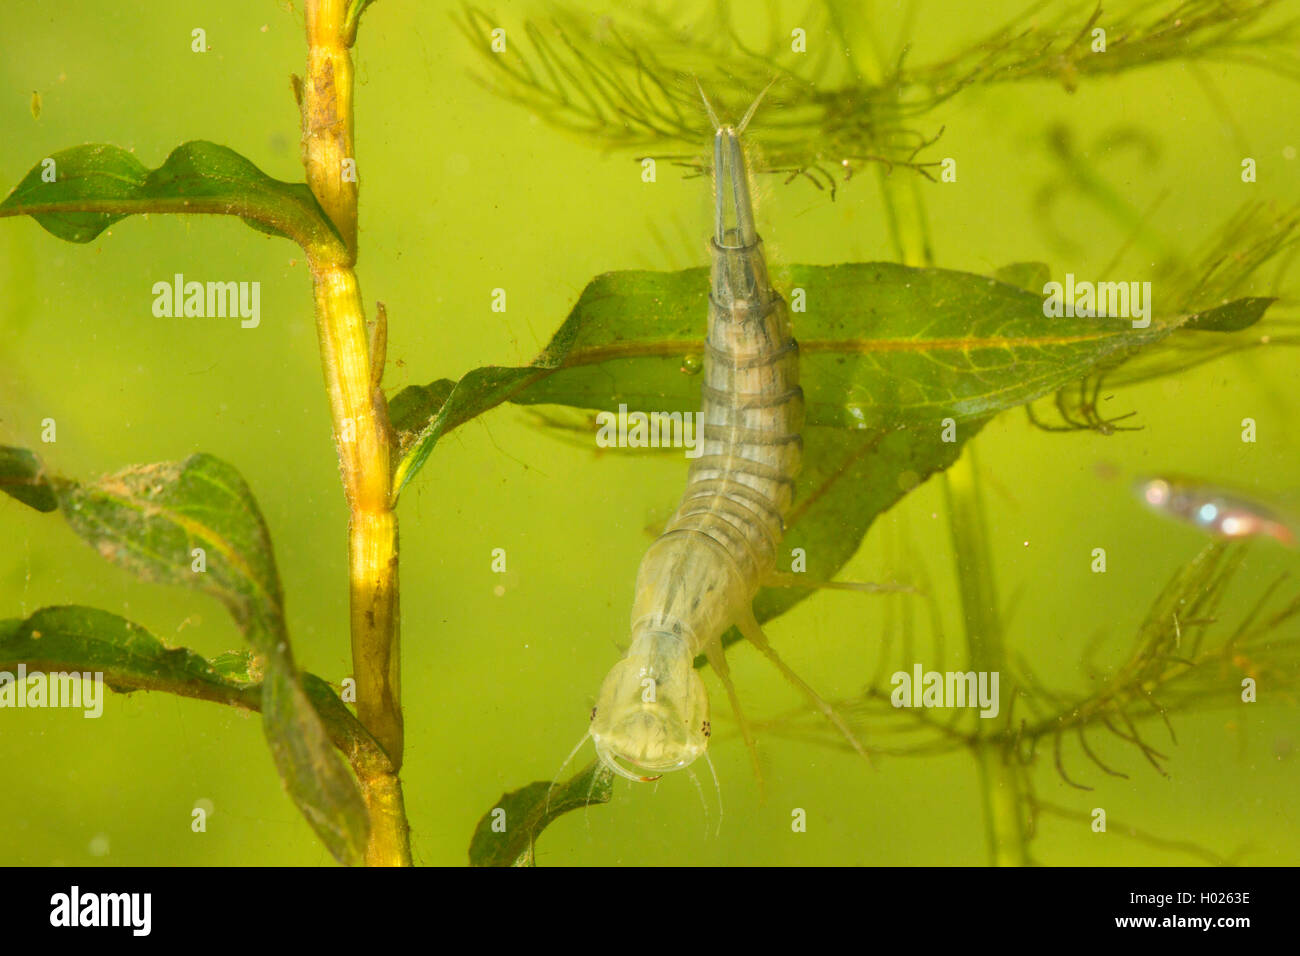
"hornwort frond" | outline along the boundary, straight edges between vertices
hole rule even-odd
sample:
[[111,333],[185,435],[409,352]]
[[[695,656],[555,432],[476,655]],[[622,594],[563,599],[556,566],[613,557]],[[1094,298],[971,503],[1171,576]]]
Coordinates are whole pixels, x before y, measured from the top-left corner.
[[1075,783],[1063,772],[1058,743],[1062,731],[1073,726],[1083,754],[1107,774],[1119,775],[1100,760],[1083,734],[1088,727],[1099,726],[1138,751],[1162,775],[1168,756],[1146,741],[1138,724],[1159,717],[1176,745],[1177,739],[1171,716],[1176,711],[1199,709],[1237,699],[1238,682],[1224,679],[1224,668],[1234,668],[1241,673],[1266,673],[1278,691],[1297,686],[1297,673],[1292,664],[1300,655],[1300,629],[1279,638],[1279,630],[1300,617],[1300,595],[1265,615],[1285,577],[1271,583],[1238,624],[1210,646],[1206,642],[1212,627],[1222,621],[1221,608],[1233,577],[1245,558],[1246,545],[1213,543],[1173,576],[1148,610],[1130,654],[1090,696],[1072,700],[1045,689],[1030,674],[1023,683],[1024,692],[1054,704],[1054,711],[1030,724],[1002,733],[1020,748],[1026,740],[1053,735],[1058,768],[1066,782]]

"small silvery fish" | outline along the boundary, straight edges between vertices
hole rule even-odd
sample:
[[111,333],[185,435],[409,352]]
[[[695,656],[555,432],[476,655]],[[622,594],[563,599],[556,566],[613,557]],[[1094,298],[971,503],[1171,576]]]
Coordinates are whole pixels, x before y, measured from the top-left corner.
[[1141,479],[1135,484],[1135,491],[1142,500],[1155,511],[1180,519],[1216,536],[1232,539],[1260,536],[1272,537],[1288,547],[1296,547],[1295,535],[1286,522],[1267,508],[1238,494],[1187,478],[1167,476]]

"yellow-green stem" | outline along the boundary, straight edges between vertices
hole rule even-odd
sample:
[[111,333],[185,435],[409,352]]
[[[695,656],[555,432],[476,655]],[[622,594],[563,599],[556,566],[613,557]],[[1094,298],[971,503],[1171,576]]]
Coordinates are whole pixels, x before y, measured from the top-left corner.
[[1015,757],[1005,746],[978,741],[975,745],[975,755],[979,766],[981,789],[983,794],[985,819],[991,864],[995,866],[1025,866],[1031,863],[1028,851],[1029,838],[1025,811],[1027,794],[1023,792],[1022,779],[1012,761]]
[[942,475],[955,556],[957,576],[968,648],[968,665],[978,671],[999,671],[1004,663],[1001,623],[991,555],[977,475],[977,455],[973,442],[967,442],[960,458]]
[[888,170],[882,166],[879,175],[883,205],[898,260],[906,265],[924,267],[932,265],[933,258],[919,176],[906,170]]
[[411,866],[408,825],[404,807],[403,793],[399,776],[395,772],[359,775],[371,822],[371,827],[366,854],[366,866]]
[[[905,265],[924,267],[932,265],[928,226],[919,177],[906,170],[898,170],[883,164],[877,168],[882,204],[897,260]],[[878,36],[875,31],[876,22],[871,15],[869,4],[832,6],[832,24],[849,58],[851,68],[860,80],[869,86],[880,87],[886,82],[888,65]],[[865,48],[868,54],[865,60],[856,60],[848,50],[850,33],[866,35],[868,41]],[[881,143],[893,149],[898,143]]]
[[391,507],[391,476],[388,425],[382,397],[372,389],[366,330],[355,274],[349,268],[313,263],[319,337],[340,465],[349,511],[350,616],[359,718],[389,755],[395,767],[400,768],[403,739],[400,693],[397,571],[398,567],[397,522]]
[[[969,669],[999,673],[1003,697],[1008,700],[1016,693],[1006,674],[997,596],[992,574],[992,561],[977,482],[974,447],[968,443],[958,461],[943,474],[967,642]],[[1029,862],[1023,781],[1012,761],[1014,756],[1004,747],[976,738],[972,746],[979,770],[991,860],[994,865],[1025,865]],[[908,266],[929,267],[934,261],[920,180],[883,167],[878,171],[881,197],[897,259]],[[881,75],[882,63],[878,56],[873,63],[875,76]]]
[[[993,576],[992,556],[977,476],[977,460],[974,444],[968,442],[957,462],[942,473],[968,652],[968,670],[998,674],[1003,713],[1011,713],[1006,703],[1016,693],[1006,669],[997,593]],[[1029,863],[1023,780],[1013,762],[1015,756],[1004,744],[977,737],[972,744],[979,769],[991,863],[995,865],[1024,865]]]
[[343,485],[349,510],[350,627],[358,717],[387,753],[392,768],[354,763],[370,813],[370,837],[366,858],[367,865],[410,865],[409,837],[398,773],[402,762],[403,734],[400,692],[398,534],[391,492],[391,436],[386,403],[371,363],[364,311],[354,267],[356,260],[357,187],[354,172],[352,97],[353,74],[346,0],[307,0],[308,73],[302,86],[303,156],[309,186],[345,241],[343,248],[309,249],[320,347]]

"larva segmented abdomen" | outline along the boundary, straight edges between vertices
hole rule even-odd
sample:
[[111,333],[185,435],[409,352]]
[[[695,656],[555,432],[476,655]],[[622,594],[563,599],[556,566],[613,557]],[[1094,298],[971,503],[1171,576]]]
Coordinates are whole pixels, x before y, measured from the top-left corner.
[[[802,452],[803,396],[798,384],[798,348],[792,336],[786,303],[773,292],[765,298],[742,299],[729,304],[711,301],[703,395],[703,454],[692,464],[683,501],[669,528],[686,527],[706,532],[723,544],[740,566],[744,580],[755,583],[774,568],[777,547],[784,532],[784,518],[791,504]],[[756,248],[748,254],[761,260],[761,250]],[[719,257],[735,255],[735,251],[719,251]]]
[[773,570],[802,454],[803,396],[798,383],[798,352],[785,303],[769,286],[759,239],[746,246],[714,246],[713,278],[702,390],[702,454],[691,465],[687,486],[677,512],[646,555],[639,576],[633,623],[674,630],[687,638],[696,654],[734,622],[738,609],[752,600],[763,577]]

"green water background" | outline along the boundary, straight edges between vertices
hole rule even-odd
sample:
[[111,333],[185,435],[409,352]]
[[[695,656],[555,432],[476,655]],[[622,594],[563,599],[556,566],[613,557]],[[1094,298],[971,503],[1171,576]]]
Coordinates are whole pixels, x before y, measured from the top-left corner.
[[[336,682],[348,674],[345,523],[302,252],[228,218],[130,218],[85,247],[59,242],[28,220],[0,221],[0,442],[37,447],[42,419],[58,421],[58,442],[38,449],[53,470],[80,477],[205,450],[237,465],[255,490],[274,537],[295,653],[304,667]],[[552,776],[583,733],[593,696],[625,637],[634,572],[649,539],[644,528],[675,505],[686,462],[575,448],[537,430],[523,411],[505,407],[446,438],[401,502],[406,797],[417,863],[461,864],[475,823],[503,791]],[[382,298],[390,316],[388,389],[531,359],[596,274],[615,269],[672,269],[705,263],[709,188],[661,165],[657,184],[644,184],[631,152],[601,152],[490,96],[469,77],[477,62],[445,4],[381,1],[366,15],[357,49],[356,132],[361,191],[359,274],[367,306]],[[1006,640],[1052,685],[1081,690],[1080,652],[1096,633],[1130,636],[1160,584],[1203,545],[1200,535],[1140,510],[1125,482],[1133,472],[1176,469],[1279,495],[1295,493],[1295,353],[1281,350],[1236,358],[1117,395],[1108,409],[1140,411],[1141,433],[1047,435],[1008,412],[977,438],[998,585],[1008,611]],[[1047,124],[1066,122],[1083,148],[1114,126],[1138,127],[1160,147],[1153,164],[1134,151],[1093,151],[1088,160],[1136,207],[1169,190],[1152,223],[1188,249],[1246,199],[1300,200],[1293,84],[1245,67],[1200,66],[1227,105],[1219,109],[1186,64],[1161,64],[1112,79],[1085,79],[1074,96],[1048,81],[969,91],[924,121],[946,127],[939,154],[959,157],[959,182],[925,188],[937,265],[985,273],[1014,260],[1049,259],[1055,275],[1095,276],[1125,237],[1095,206],[1066,195],[1053,215],[1081,246],[1071,253],[1050,245],[1035,191],[1058,173],[1044,148]],[[179,142],[201,138],[232,146],[278,179],[302,180],[290,76],[305,64],[301,10],[265,0],[147,5],[87,1],[0,6],[0,192],[51,151],[84,142],[116,142],[153,167]],[[202,702],[138,693],[109,697],[100,721],[57,711],[0,712],[0,862],[16,864],[327,864],[328,858],[281,790],[255,718]],[[683,776],[635,790],[620,781],[613,804],[560,820],[539,844],[540,864],[980,863],[987,859],[975,763],[966,755],[886,760],[873,772],[842,750],[762,736],[769,799],[760,798],[716,679],[707,675],[719,730],[712,748],[726,808],[720,835],[710,833],[696,791]],[[1042,798],[1224,853],[1249,846],[1249,863],[1300,862],[1296,704],[1263,686],[1259,705],[1179,717],[1168,780],[1112,739],[1094,747],[1131,779],[1112,779],[1065,750],[1092,793],[1069,789],[1045,761],[1034,777]],[[97,558],[63,524],[0,500],[0,617],[67,602],[105,607],[208,655],[241,646],[238,632],[213,600],[140,582]],[[763,177],[756,188],[760,227],[775,262],[830,263],[892,256],[873,176],[862,176],[837,197]],[[874,670],[885,617],[881,600],[841,593],[817,595],[768,628],[784,656],[826,695],[851,695]],[[925,562],[956,641],[959,618],[942,494],[933,480],[874,526],[844,578],[887,576],[886,543],[902,542]],[[243,331],[234,320],[153,318],[151,284],[179,272],[193,279],[261,281],[262,327]],[[1179,863],[1189,856],[1046,818],[1032,852],[1043,863]],[[1020,4],[925,3],[913,26],[915,61],[942,55],[1016,14]],[[753,717],[770,718],[799,707],[799,697],[749,647],[731,653],[734,677]],[[1247,559],[1242,594],[1296,564],[1296,555],[1262,545]],[[535,3],[497,3],[492,10],[513,35]],[[206,834],[190,832],[191,808],[201,798],[213,804]],[[1089,573],[1090,550],[1107,547],[1109,573]],[[1240,159],[1258,159],[1259,183],[1240,182]],[[192,28],[205,28],[211,52],[190,52]],[[490,573],[492,549],[507,549],[508,574]],[[1239,422],[1258,420],[1259,442],[1241,443]],[[509,290],[506,314],[489,310],[495,287]],[[794,807],[808,811],[807,833],[790,831]],[[888,38],[900,15],[881,11]]]

